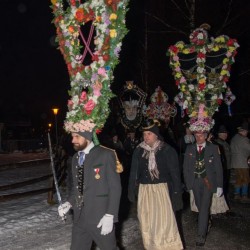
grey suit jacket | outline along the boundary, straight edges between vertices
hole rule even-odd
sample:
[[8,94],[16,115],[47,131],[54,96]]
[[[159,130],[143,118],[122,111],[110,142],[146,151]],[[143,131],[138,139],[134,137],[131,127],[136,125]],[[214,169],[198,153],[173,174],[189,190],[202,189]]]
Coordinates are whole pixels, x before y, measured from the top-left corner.
[[[217,187],[223,187],[223,171],[218,146],[211,143],[207,142],[205,148],[204,157],[206,172],[208,180],[212,186],[212,192],[216,192]],[[196,148],[196,144],[191,144],[189,145],[188,145],[185,152],[183,168],[184,174],[184,178],[186,186],[188,190],[192,190],[195,178],[195,174],[194,173],[195,169],[196,153],[197,149]]]
[[[96,146],[85,156],[84,169],[84,183],[85,187],[83,191],[83,206],[77,206],[80,202],[80,194],[77,187],[78,183],[77,173],[78,163],[78,156],[77,152],[73,157],[72,162],[72,177],[73,183],[72,188],[69,194],[68,200],[72,206],[74,211],[74,221],[78,219],[81,213],[84,213],[84,217],[87,223],[94,224],[98,224],[101,218],[106,214],[114,215],[114,222],[118,222],[118,215],[121,192],[121,188],[120,175],[116,171],[116,158],[113,150],[100,146]],[[96,178],[97,171],[101,178]]]

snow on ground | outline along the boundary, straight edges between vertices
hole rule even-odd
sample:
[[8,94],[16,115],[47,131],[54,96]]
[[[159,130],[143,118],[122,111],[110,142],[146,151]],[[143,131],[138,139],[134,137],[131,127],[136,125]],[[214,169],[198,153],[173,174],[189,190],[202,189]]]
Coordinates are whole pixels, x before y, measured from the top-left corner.
[[[30,250],[66,250],[70,248],[70,243],[72,223],[72,219],[71,215],[68,216],[66,222],[62,221],[58,215],[57,210],[58,204],[51,205],[47,203],[47,193],[19,198],[7,201],[1,201],[0,218],[0,250],[17,250],[21,249]],[[0,176],[0,182],[2,186],[46,175],[52,172],[51,171],[49,164],[42,164],[31,167],[23,167],[19,169],[15,168],[5,171],[1,171]],[[124,247],[128,247],[140,238],[140,234],[137,219],[135,218],[128,218],[122,229],[121,236],[121,243]],[[32,190],[32,189],[47,188],[50,183],[49,179],[36,184],[29,185],[25,187],[11,190],[0,191],[0,196],[7,194]],[[61,190],[62,199],[66,200],[67,193],[66,188],[60,188]],[[55,196],[53,200],[57,200]]]

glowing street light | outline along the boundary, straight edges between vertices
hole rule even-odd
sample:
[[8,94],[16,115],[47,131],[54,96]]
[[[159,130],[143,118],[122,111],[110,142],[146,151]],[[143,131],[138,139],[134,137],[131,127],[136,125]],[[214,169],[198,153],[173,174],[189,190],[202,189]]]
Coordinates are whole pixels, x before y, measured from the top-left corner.
[[55,114],[55,123],[56,137],[56,144],[58,147],[58,136],[57,121],[57,116],[59,109],[58,108],[54,108],[52,109],[54,116]]

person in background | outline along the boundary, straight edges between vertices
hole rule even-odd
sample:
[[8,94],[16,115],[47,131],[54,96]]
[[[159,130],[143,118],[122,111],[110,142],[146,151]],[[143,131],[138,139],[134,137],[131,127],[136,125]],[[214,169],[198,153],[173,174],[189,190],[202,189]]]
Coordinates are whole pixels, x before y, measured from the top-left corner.
[[185,153],[183,166],[184,178],[187,190],[193,191],[195,203],[197,207],[199,212],[198,217],[198,232],[196,240],[196,246],[204,246],[206,239],[208,228],[208,223],[210,215],[210,208],[212,200],[213,192],[219,197],[223,194],[223,173],[219,151],[218,146],[206,141],[208,134],[208,132],[204,130],[198,131],[198,130],[194,132],[196,143],[188,145]]
[[234,187],[234,199],[236,200],[240,200],[244,202],[250,202],[250,200],[248,197],[249,174],[249,167],[247,161],[250,154],[250,142],[247,136],[249,131],[248,128],[248,123],[244,122],[241,126],[237,128],[239,132],[235,135],[233,137],[230,144],[231,152],[231,166],[235,171],[236,179]]
[[118,214],[121,192],[121,188],[120,177],[116,165],[116,156],[113,150],[104,147],[99,145],[94,145],[92,139],[93,133],[86,130],[82,132],[72,132],[72,142],[75,150],[78,152],[74,154],[72,161],[72,171],[73,185],[67,201],[58,207],[58,213],[63,219],[72,207],[74,215],[74,218],[72,231],[71,250],[87,249],[91,249],[93,240],[99,248],[103,250],[117,250],[114,223],[118,221]]
[[224,183],[223,192],[226,199],[228,202],[229,189],[231,170],[231,151],[229,143],[227,142],[228,136],[228,131],[224,125],[221,125],[218,130],[217,137],[216,139],[215,137],[214,143],[218,145],[220,150],[221,160],[223,169],[224,177],[223,179]]
[[[176,250],[183,249],[183,247],[173,209],[176,210],[182,209],[182,196],[181,181],[179,169],[178,157],[176,151],[169,145],[164,142],[159,132],[158,123],[154,120],[148,119],[142,127],[143,133],[143,141],[138,145],[133,154],[129,180],[128,197],[131,202],[136,202],[136,188],[139,184],[139,188],[137,204],[137,213],[140,225],[144,247],[148,250],[161,250],[165,249],[172,250]],[[173,197],[171,204],[170,193]]]

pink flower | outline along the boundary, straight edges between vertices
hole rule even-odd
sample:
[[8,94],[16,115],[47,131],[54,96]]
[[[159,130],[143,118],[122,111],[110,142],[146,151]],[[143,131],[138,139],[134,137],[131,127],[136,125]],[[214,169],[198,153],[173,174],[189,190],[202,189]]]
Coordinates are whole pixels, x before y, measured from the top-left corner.
[[98,69],[98,74],[104,76],[106,76],[106,72],[104,68],[103,67]]
[[87,101],[87,95],[86,91],[83,91],[80,97],[79,103],[80,102],[81,103],[85,101],[86,99]]
[[182,76],[180,80],[180,83],[182,83],[186,82],[185,78]]
[[68,100],[68,104],[67,105],[70,111],[71,110],[72,110],[73,105],[73,101],[72,100]]
[[101,91],[102,88],[102,84],[101,83],[97,81],[93,86],[93,94],[98,97],[101,95],[100,89]]
[[89,115],[90,115],[96,104],[95,103],[91,98],[84,106],[86,114]]

